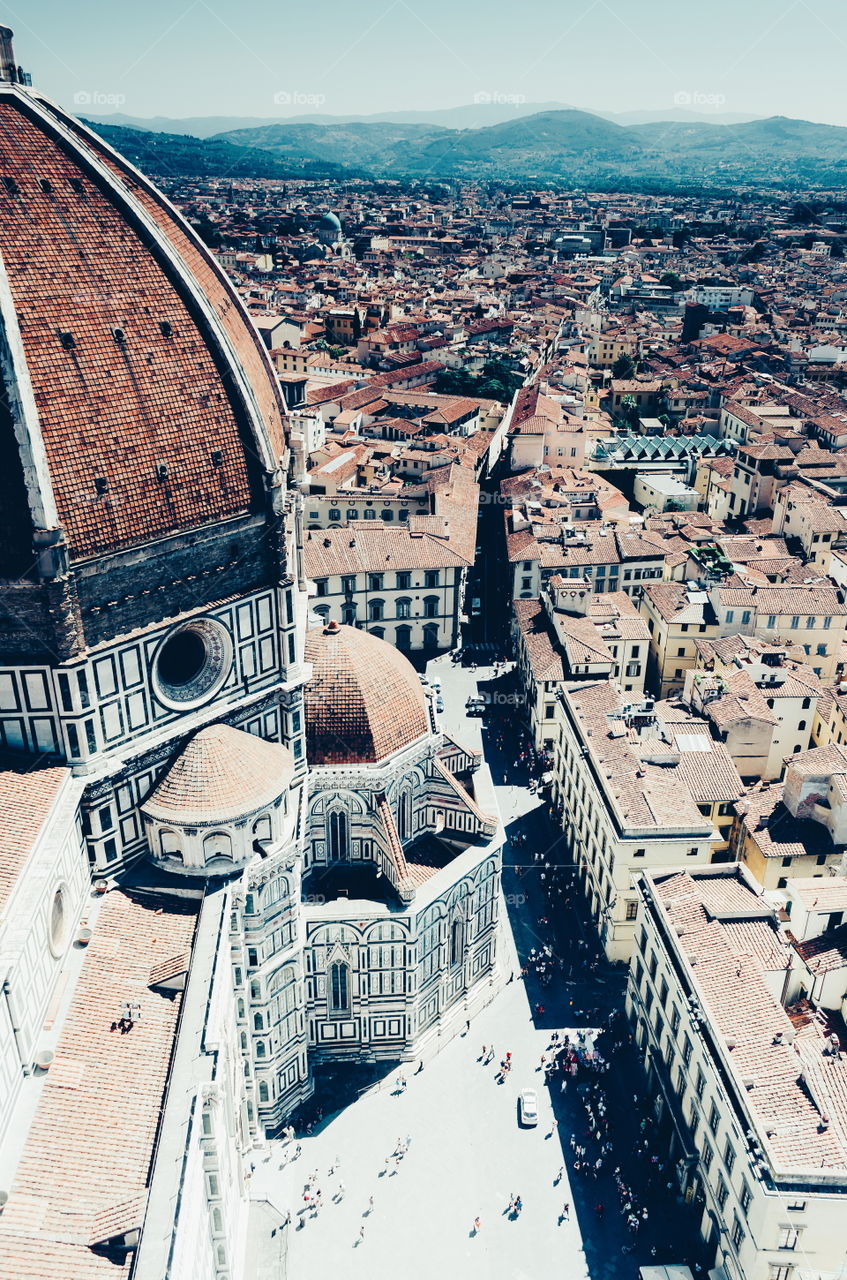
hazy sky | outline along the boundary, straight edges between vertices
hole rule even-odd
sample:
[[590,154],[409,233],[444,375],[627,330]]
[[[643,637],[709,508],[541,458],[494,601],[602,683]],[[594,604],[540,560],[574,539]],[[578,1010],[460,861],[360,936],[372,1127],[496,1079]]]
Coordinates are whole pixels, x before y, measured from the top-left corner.
[[0,21],[15,29],[17,58],[40,88],[64,105],[104,115],[116,109],[135,116],[244,115],[269,117],[318,111],[337,114],[454,106],[487,94],[616,111],[671,108],[683,102],[695,109],[787,115],[847,126],[847,100],[843,88],[847,43],[847,1],[835,0],[528,0],[507,4],[499,0],[264,0],[17,0],[0,6]]

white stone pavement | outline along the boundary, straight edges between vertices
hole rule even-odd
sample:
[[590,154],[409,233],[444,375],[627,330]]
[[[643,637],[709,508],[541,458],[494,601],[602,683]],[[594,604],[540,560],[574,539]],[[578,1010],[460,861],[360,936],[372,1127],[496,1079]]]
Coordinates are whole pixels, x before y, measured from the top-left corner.
[[[328,1277],[411,1280],[536,1280],[551,1273],[577,1280],[587,1274],[574,1212],[568,1222],[559,1222],[563,1203],[572,1199],[566,1176],[555,1182],[564,1161],[558,1132],[551,1133],[552,1109],[537,1068],[549,1041],[549,1031],[535,1031],[522,982],[514,981],[473,1021],[469,1035],[455,1038],[415,1076],[409,1075],[406,1092],[394,1097],[396,1073],[302,1142],[302,1156],[279,1171],[283,1145],[274,1142],[270,1161],[259,1164],[253,1178],[253,1196],[267,1195],[281,1209],[288,1205],[304,1225],[290,1233],[288,1274],[296,1280],[324,1280]],[[535,1130],[518,1127],[517,1096],[524,1086],[537,1089],[541,1122]],[[323,1205],[316,1218],[302,1212],[305,1179],[317,1168]],[[494,1082],[499,1060],[510,1050],[515,1064],[504,1086]],[[525,1207],[516,1221],[503,1214],[511,1194],[521,1194]],[[398,1141],[412,1140],[400,1165],[384,1165]],[[494,1044],[496,1059],[487,1069],[477,1062],[483,1044]],[[345,1185],[344,1199],[333,1203],[340,1181]],[[336,1158],[340,1159],[339,1174],[327,1175]],[[472,1234],[476,1216],[482,1220],[479,1235]],[[374,1198],[373,1213],[366,1214],[369,1196]]]

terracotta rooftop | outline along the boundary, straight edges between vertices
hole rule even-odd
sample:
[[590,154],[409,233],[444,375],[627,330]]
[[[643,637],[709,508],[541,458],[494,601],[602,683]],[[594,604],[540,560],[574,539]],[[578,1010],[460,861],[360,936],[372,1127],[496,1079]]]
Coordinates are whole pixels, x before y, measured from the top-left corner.
[[[132,1257],[99,1249],[112,1235],[141,1227],[181,1002],[180,993],[169,998],[149,990],[151,964],[192,949],[197,904],[112,891],[103,902],[56,1051],[0,1223],[0,1280],[121,1280],[129,1275]],[[112,1027],[121,1017],[125,1001],[138,1005],[132,1029],[124,1034]]]
[[70,770],[62,767],[36,769],[23,767],[0,770],[0,825],[2,829],[2,854],[0,858],[0,916],[51,812],[64,782],[70,775]]
[[379,762],[424,736],[430,729],[426,700],[416,671],[405,657],[391,645],[366,631],[330,623],[327,627],[311,630],[306,636],[305,661],[313,665],[313,674],[304,691],[308,758],[312,766]]
[[798,899],[808,912],[836,912],[840,910],[847,910],[847,877],[839,875],[830,878],[818,877],[798,877],[790,879],[788,886],[791,897]]
[[[267,432],[267,453],[278,461],[284,450],[281,398],[270,363],[230,283],[175,210],[143,179],[96,137],[57,110],[7,87],[0,97],[0,156],[5,182],[0,191],[0,233],[5,271],[17,314],[60,522],[75,557],[87,556],[245,513],[262,502],[255,457],[259,451],[231,369],[239,362],[250,380]],[[2,523],[30,525],[21,473],[16,473]],[[203,317],[196,299],[202,296],[223,325],[222,343],[214,335],[214,321]]]
[[[691,966],[691,983],[708,1011],[711,1032],[722,1039],[736,1079],[736,1091],[755,1121],[762,1146],[777,1169],[806,1169],[819,1172],[847,1169],[847,1062],[823,1057],[825,1041],[818,1023],[808,1024],[803,1038],[794,1036],[789,1015],[769,989],[764,973],[777,967],[780,942],[773,922],[759,897],[738,875],[717,877],[677,873],[652,882],[679,939],[674,945]],[[826,1128],[820,1124],[824,1107],[830,1122]],[[790,950],[785,946],[783,967],[787,967]],[[756,1085],[747,1090],[743,1082],[751,1078]],[[745,925],[743,936],[738,933],[742,917]]]
[[274,803],[286,789],[294,771],[293,757],[287,747],[224,724],[217,723],[200,730],[187,744],[162,781],[143,805],[144,812],[152,817],[185,825],[232,821]]

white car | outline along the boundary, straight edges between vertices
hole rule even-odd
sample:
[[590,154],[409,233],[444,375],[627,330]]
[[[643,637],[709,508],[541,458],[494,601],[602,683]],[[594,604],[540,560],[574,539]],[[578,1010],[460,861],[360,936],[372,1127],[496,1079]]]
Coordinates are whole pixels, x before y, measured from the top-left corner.
[[532,1089],[524,1089],[519,1096],[519,1116],[521,1125],[525,1127],[535,1127],[538,1123],[538,1104],[536,1091]]

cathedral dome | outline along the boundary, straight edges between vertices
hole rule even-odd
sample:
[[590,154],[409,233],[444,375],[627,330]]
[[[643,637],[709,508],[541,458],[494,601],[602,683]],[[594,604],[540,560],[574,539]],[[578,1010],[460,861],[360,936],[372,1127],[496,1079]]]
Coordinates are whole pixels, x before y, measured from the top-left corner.
[[426,701],[417,673],[410,663],[395,647],[365,631],[331,622],[327,626],[309,631],[306,638],[305,660],[313,666],[313,675],[305,689],[307,755],[310,765],[330,765],[379,762],[430,732]]
[[285,452],[284,404],[269,357],[234,289],[214,257],[168,200],[144,177],[93,132],[33,92],[0,82],[0,245],[0,330],[6,350],[0,409],[0,579],[29,575],[34,541],[61,528],[72,561],[106,554],[267,510],[266,475],[277,470]]

